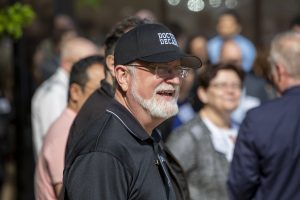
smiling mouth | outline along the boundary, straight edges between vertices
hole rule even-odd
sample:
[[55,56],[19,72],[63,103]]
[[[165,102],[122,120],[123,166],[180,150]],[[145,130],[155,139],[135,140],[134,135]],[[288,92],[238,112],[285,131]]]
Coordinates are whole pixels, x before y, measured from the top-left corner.
[[175,96],[175,90],[164,90],[162,91],[158,91],[157,94],[162,96],[173,97]]

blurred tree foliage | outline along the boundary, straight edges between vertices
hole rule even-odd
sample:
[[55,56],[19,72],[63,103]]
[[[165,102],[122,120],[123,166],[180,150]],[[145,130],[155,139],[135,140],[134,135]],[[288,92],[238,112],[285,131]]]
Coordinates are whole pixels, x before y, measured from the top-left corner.
[[24,27],[32,22],[36,15],[31,6],[24,4],[20,3],[16,3],[14,4],[6,7],[2,9],[0,9],[0,38],[6,36],[8,36],[14,39],[18,39],[22,36]]
[[98,7],[101,5],[101,1],[103,0],[77,0],[76,3],[77,1],[77,5],[78,7],[83,6]]

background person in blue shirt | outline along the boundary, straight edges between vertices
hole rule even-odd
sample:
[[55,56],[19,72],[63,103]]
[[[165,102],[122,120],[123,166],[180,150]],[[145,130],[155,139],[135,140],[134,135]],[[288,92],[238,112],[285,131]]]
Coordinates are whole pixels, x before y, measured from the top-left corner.
[[208,55],[210,60],[212,64],[216,64],[219,60],[222,45],[225,40],[232,39],[239,45],[242,51],[243,56],[242,61],[243,70],[246,72],[250,72],[252,68],[256,55],[256,49],[252,42],[241,34],[242,29],[239,17],[237,13],[232,10],[227,10],[219,16],[216,28],[218,35],[209,40],[208,45]]

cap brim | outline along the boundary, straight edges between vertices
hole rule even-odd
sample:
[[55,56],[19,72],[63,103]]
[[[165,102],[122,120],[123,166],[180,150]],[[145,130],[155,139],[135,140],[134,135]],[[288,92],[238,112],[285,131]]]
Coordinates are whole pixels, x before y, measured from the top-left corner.
[[181,61],[181,65],[186,67],[193,68],[199,68],[202,66],[202,62],[201,61],[198,57],[190,55],[185,54],[177,51],[171,51],[173,52],[168,52],[156,54],[139,58],[138,59],[142,61],[153,63],[164,63],[173,61],[178,59]]

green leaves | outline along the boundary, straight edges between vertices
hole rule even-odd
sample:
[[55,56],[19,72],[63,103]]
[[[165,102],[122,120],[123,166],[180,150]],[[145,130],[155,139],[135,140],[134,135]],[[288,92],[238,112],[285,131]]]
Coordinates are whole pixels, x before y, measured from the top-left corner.
[[35,13],[32,8],[28,5],[23,4],[19,3],[16,3],[12,5],[0,10],[0,38],[4,36],[9,36],[13,38],[14,39],[18,39],[22,36],[24,27],[32,22],[35,16]]
[[101,0],[77,0],[77,6],[86,6],[95,7],[100,6],[101,2]]

